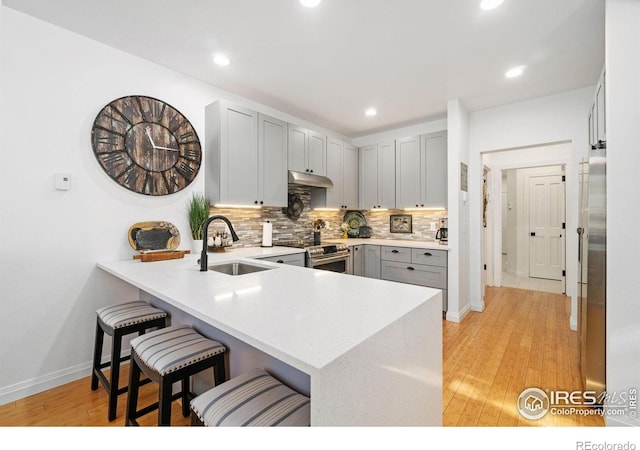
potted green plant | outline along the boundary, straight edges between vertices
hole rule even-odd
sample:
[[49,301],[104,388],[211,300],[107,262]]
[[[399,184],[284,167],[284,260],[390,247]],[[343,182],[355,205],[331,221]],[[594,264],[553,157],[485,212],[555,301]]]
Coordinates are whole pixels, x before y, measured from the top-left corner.
[[210,214],[210,202],[204,195],[193,193],[188,205],[187,212],[190,231],[194,244],[192,250],[196,251],[198,248],[199,242],[202,242],[203,236],[203,227]]

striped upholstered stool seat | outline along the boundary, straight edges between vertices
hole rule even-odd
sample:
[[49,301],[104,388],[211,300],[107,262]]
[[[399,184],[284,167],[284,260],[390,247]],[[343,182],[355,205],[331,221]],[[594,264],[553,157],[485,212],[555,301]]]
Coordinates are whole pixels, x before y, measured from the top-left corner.
[[[185,418],[189,416],[189,401],[194,397],[189,388],[190,377],[206,369],[213,368],[215,385],[226,381],[225,353],[227,348],[219,342],[206,338],[187,325],[167,327],[138,337],[131,341],[132,355],[126,415],[126,425],[137,425],[137,418],[158,409],[158,425],[170,425],[172,400],[182,399],[182,412]],[[141,371],[149,378],[159,384],[159,401],[139,410],[137,405]],[[172,394],[172,384],[181,381],[181,392]]]
[[[119,382],[120,362],[130,359],[129,355],[121,357],[122,336],[134,333],[141,335],[148,331],[166,326],[167,313],[142,301],[134,301],[129,303],[107,306],[97,309],[97,319],[94,352],[91,388],[96,391],[101,381],[109,396],[108,415],[109,421],[113,421],[116,417],[117,401],[118,395],[127,392],[127,387],[119,388]],[[104,337],[105,333],[112,337],[112,348],[110,361],[102,363],[102,356]],[[109,380],[102,370],[110,366]]]
[[209,390],[198,396],[191,401],[192,418],[192,425],[219,426],[310,426],[310,399],[294,391],[277,380],[261,369],[253,369]]

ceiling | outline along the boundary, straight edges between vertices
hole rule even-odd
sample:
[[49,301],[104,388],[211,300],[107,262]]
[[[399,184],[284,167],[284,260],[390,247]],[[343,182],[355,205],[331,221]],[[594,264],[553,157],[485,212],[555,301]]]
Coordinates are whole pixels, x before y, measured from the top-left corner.
[[[306,9],[294,0],[5,0],[2,4],[80,34],[348,136],[355,137],[446,116],[447,101],[458,98],[471,111],[594,85],[604,64],[604,0],[507,0],[494,11],[480,10],[478,0],[323,0],[316,9]],[[233,63],[225,68],[214,65],[211,55],[219,50],[227,54]],[[507,69],[518,65],[527,66],[523,75],[515,80],[503,77]],[[379,110],[376,117],[365,117],[364,110],[372,106]]]

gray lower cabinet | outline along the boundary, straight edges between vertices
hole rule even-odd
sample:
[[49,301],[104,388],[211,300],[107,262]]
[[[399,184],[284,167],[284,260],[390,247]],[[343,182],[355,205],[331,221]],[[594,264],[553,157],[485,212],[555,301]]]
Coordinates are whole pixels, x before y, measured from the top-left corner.
[[351,274],[358,276],[364,276],[365,272],[364,259],[365,245],[356,245],[351,248],[351,263],[352,267]]
[[395,247],[383,246],[381,252],[381,278],[385,280],[412,284],[441,289],[443,293],[443,311],[447,312],[447,252],[443,250],[433,250],[417,248]]
[[291,254],[260,258],[256,258],[258,259],[271,262],[291,265],[305,267],[305,253],[294,253],[296,254]]
[[364,277],[379,279],[381,275],[381,246],[377,245],[367,245],[362,246],[364,247]]

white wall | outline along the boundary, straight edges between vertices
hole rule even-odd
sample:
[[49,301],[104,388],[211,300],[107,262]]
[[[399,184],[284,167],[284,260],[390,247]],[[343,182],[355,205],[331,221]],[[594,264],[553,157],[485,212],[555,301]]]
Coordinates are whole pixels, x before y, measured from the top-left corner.
[[[446,319],[459,323],[471,309],[469,298],[469,218],[468,193],[461,190],[461,163],[469,165],[469,113],[459,100],[448,101],[448,224],[449,228],[448,243],[450,249],[448,257],[448,294],[449,304]],[[473,185],[469,185],[469,189],[473,189]]]
[[[639,265],[640,245],[640,209],[638,205],[638,168],[640,164],[640,61],[640,2],[633,0],[606,0],[606,108],[607,150],[607,281],[606,299],[607,303],[606,383],[608,393],[621,392],[640,387],[640,289]],[[628,415],[622,418],[606,417],[607,424],[640,425],[640,416],[632,418]]]
[[[470,298],[472,309],[482,310],[481,268],[481,234],[482,202],[481,191],[482,169],[482,154],[499,150],[511,150],[526,147],[532,147],[561,142],[571,142],[572,152],[570,167],[575,175],[580,159],[587,149],[587,115],[594,93],[594,87],[589,87],[559,94],[489,109],[470,113],[469,171],[470,197],[469,203],[470,211],[469,224],[470,246],[469,268]],[[571,240],[567,241],[567,286],[574,290],[569,293],[575,298],[575,291],[577,264],[577,238],[570,236]],[[577,177],[567,175],[566,187],[568,198],[577,199],[578,193]],[[577,226],[577,208],[567,212],[567,230],[575,230]],[[533,150],[522,158],[523,167],[536,158]]]
[[[149,95],[170,103],[189,118],[204,142],[204,107],[222,97],[288,121],[311,127],[307,122],[238,97],[216,88],[7,8],[1,7],[0,149],[2,158],[0,173],[3,184],[0,195],[0,295],[3,310],[0,319],[0,404],[88,375],[92,353],[96,309],[102,305],[138,298],[138,291],[95,268],[96,261],[131,258],[133,253],[128,243],[127,231],[134,222],[152,220],[166,220],[176,225],[183,236],[188,236],[185,207],[192,190],[203,191],[204,184],[202,172],[187,190],[169,196],[151,197],[133,193],[119,186],[104,173],[94,157],[90,141],[91,125],[101,108],[115,98],[133,94]],[[54,191],[54,175],[57,171],[71,174],[71,191]],[[339,138],[344,137],[318,127],[313,127]]]

